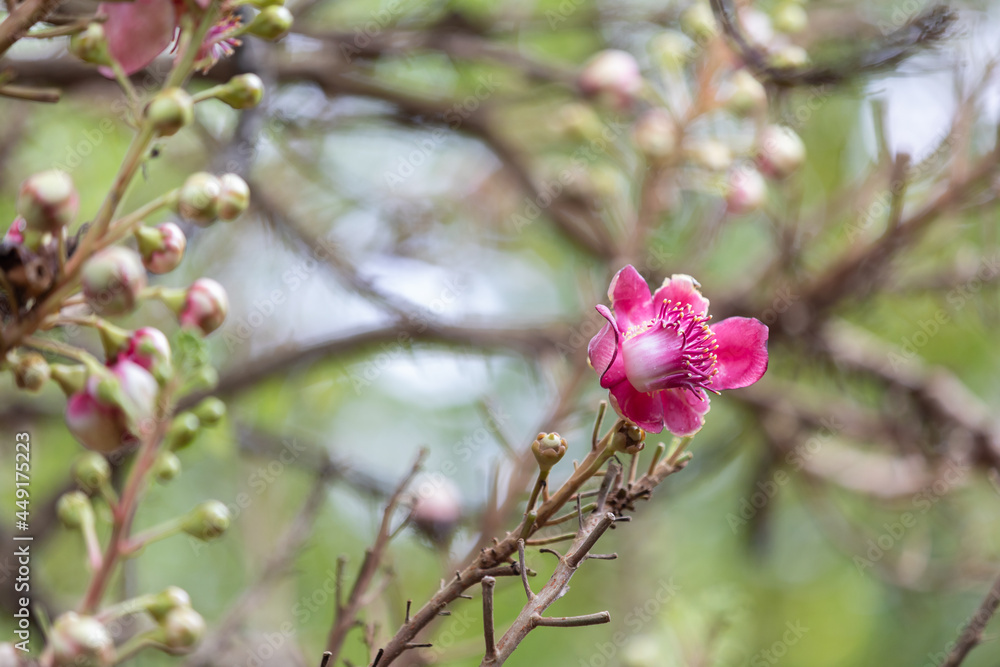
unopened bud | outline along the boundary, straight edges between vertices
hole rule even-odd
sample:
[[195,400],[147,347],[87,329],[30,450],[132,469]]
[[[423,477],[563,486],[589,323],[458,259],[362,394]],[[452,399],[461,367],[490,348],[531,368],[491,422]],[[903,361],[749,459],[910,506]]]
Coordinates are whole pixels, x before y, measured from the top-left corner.
[[279,39],[290,31],[293,21],[293,16],[289,10],[283,6],[273,5],[263,8],[247,28],[247,32],[261,38],[273,41]]
[[72,222],[78,210],[79,197],[72,180],[68,174],[61,170],[53,169],[32,175],[22,183],[17,200],[17,211],[19,216],[25,220],[25,231],[34,231],[42,233],[56,233],[64,227]]
[[171,350],[166,335],[161,331],[152,327],[142,327],[133,333],[119,359],[127,359],[137,364],[151,373],[161,385],[172,375]]
[[113,640],[106,627],[95,618],[88,616],[82,616],[74,612],[67,612],[56,619],[51,629],[49,643],[56,667],[105,667],[114,663],[115,657],[115,648]]
[[696,42],[701,43],[717,35],[719,29],[712,10],[707,2],[698,1],[685,10],[680,20],[682,30]]
[[664,69],[672,71],[677,71],[683,68],[691,56],[692,46],[690,40],[682,33],[672,30],[665,30],[653,38],[650,43],[650,52],[657,64]]
[[141,226],[135,230],[135,235],[143,263],[147,270],[155,274],[162,274],[167,273],[175,269],[181,261],[186,247],[186,238],[179,226],[172,222],[166,222],[154,227]]
[[92,257],[83,267],[81,281],[85,298],[94,311],[103,315],[121,315],[132,311],[136,306],[140,294],[147,284],[146,271],[139,256],[133,251],[122,246],[111,246]]
[[16,386],[27,391],[38,392],[49,378],[51,371],[49,365],[41,354],[33,352],[28,352],[19,356],[12,368]]
[[633,138],[638,149],[652,162],[664,162],[674,155],[677,145],[677,128],[672,118],[668,112],[659,108],[654,108],[643,113],[637,120],[633,129]]
[[199,433],[201,426],[199,419],[196,415],[191,412],[183,412],[175,417],[165,437],[165,441],[169,448],[176,451],[184,448],[191,444]]
[[604,99],[617,109],[628,109],[643,88],[643,80],[637,60],[629,52],[613,49],[598,52],[584,64],[578,79],[578,84],[583,94]]
[[731,213],[740,214],[756,210],[763,206],[767,197],[767,187],[763,177],[756,169],[748,165],[741,165],[730,173],[727,187],[728,189],[726,198],[727,208]]
[[209,426],[217,424],[225,415],[227,410],[224,401],[214,397],[209,397],[200,402],[192,411],[198,418],[202,424]]
[[217,219],[219,200],[222,190],[222,185],[219,179],[215,176],[206,172],[198,172],[188,177],[180,191],[178,199],[178,212],[185,218],[201,226],[206,226]]
[[110,465],[104,456],[96,452],[87,452],[77,458],[73,468],[74,476],[77,483],[83,490],[89,493],[93,493],[97,491],[109,481],[111,473]]
[[553,119],[552,125],[555,131],[562,133],[575,140],[581,140],[585,141],[598,139],[603,128],[599,117],[589,104],[578,102],[573,102],[562,106]]
[[687,157],[695,164],[710,171],[722,171],[728,168],[732,162],[731,151],[727,145],[717,140],[708,138],[697,141],[685,147]]
[[771,125],[763,129],[758,139],[758,151],[756,157],[757,165],[763,173],[774,178],[784,178],[800,167],[806,158],[805,147],[800,137],[790,127],[778,125]]
[[218,205],[218,218],[224,221],[233,221],[247,209],[250,199],[250,191],[246,182],[239,175],[232,173],[227,173],[220,176],[221,190]]
[[567,450],[568,445],[565,439],[562,439],[558,433],[539,433],[531,446],[532,452],[540,469],[544,472],[546,472],[562,459]]
[[804,8],[796,2],[782,2],[773,12],[772,17],[772,21],[774,28],[781,32],[788,34],[799,33],[807,27],[808,23],[808,15]]
[[200,278],[193,283],[187,291],[183,305],[178,314],[179,321],[182,326],[196,329],[204,335],[208,335],[220,327],[227,316],[229,304],[227,295],[223,287],[214,280],[206,278]]
[[169,88],[158,93],[145,109],[146,117],[160,136],[171,136],[193,121],[194,115],[193,109],[194,103],[190,95],[181,88]]
[[162,622],[165,642],[166,646],[175,651],[180,651],[189,649],[195,645],[205,633],[206,627],[203,617],[190,606],[181,606],[173,609],[167,613]]
[[81,60],[87,63],[104,66],[111,66],[111,61],[104,29],[100,23],[92,22],[83,31],[76,34],[71,38],[68,51]]
[[69,529],[78,529],[92,516],[93,510],[89,499],[82,491],[72,491],[62,495],[57,503],[57,515],[61,522]]
[[158,481],[162,483],[169,482],[180,474],[181,470],[181,463],[179,458],[172,451],[164,450],[159,453],[152,469],[153,474]]
[[767,94],[763,85],[747,69],[740,69],[733,74],[729,82],[729,93],[725,100],[726,107],[733,114],[739,116],[747,116],[763,110],[767,105]]
[[226,104],[235,109],[244,109],[251,108],[259,104],[263,97],[264,91],[264,86],[260,77],[252,73],[247,73],[233,77],[215,93],[215,97]]
[[162,621],[168,613],[178,608],[191,606],[191,602],[190,597],[187,592],[176,586],[169,586],[154,597],[147,607],[147,611],[158,621]]
[[227,530],[230,524],[230,512],[223,503],[214,500],[203,503],[190,512],[184,520],[182,529],[188,534],[205,541],[217,538]]
[[644,447],[646,432],[635,424],[629,422],[618,430],[612,437],[611,446],[615,451],[619,451],[628,454],[638,454]]

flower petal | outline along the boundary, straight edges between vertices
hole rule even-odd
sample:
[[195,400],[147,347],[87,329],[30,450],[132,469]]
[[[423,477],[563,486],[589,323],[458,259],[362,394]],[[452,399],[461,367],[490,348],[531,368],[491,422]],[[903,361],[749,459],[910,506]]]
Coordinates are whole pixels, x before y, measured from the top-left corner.
[[658,308],[666,300],[675,303],[688,304],[692,306],[694,312],[699,315],[705,315],[709,307],[709,300],[701,295],[696,282],[691,276],[684,274],[674,274],[669,278],[665,279],[662,286],[657,290],[652,299],[653,308]]
[[684,389],[668,389],[658,393],[663,409],[663,417],[667,430],[679,437],[685,437],[693,435],[699,431],[704,423],[704,416],[710,408],[710,403],[704,391],[700,389],[696,392]]
[[711,326],[718,345],[716,352],[718,374],[713,378],[710,388],[717,391],[745,387],[751,385],[762,377],[768,366],[768,354],[767,349],[768,327],[755,318],[732,317]]
[[[104,28],[110,54],[121,64],[126,74],[131,74],[143,69],[167,48],[173,40],[176,18],[173,1],[169,0],[134,0],[130,2],[107,2],[99,4],[97,14],[107,16]],[[112,76],[109,68],[101,68],[101,73],[110,78]]]
[[627,265],[616,274],[610,284],[608,294],[620,331],[625,332],[630,326],[652,318],[652,302],[649,288],[647,283],[632,265]]
[[658,433],[663,430],[663,412],[661,403],[656,393],[646,393],[637,391],[628,381],[624,380],[610,387],[610,393],[612,405],[619,414],[635,423],[647,432]]
[[623,360],[619,347],[620,334],[613,316],[609,309],[601,304],[595,308],[609,322],[594,337],[590,342],[588,348],[588,359],[591,365],[599,374],[602,387],[609,388],[625,379],[625,374]]

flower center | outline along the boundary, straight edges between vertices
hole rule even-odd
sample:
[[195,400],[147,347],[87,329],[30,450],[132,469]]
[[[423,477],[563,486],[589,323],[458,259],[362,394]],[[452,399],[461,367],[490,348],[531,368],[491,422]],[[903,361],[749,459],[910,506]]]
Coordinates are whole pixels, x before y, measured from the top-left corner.
[[709,389],[713,377],[718,371],[715,351],[718,347],[715,336],[707,324],[711,317],[695,313],[691,305],[664,300],[654,318],[632,326],[624,334],[621,348],[626,375],[632,386],[643,393],[672,388]]

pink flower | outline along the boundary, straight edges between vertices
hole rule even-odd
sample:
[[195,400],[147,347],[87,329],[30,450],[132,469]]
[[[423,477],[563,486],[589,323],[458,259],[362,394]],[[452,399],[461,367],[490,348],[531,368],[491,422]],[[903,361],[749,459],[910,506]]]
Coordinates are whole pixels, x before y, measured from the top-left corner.
[[630,264],[618,272],[609,286],[610,310],[601,304],[595,308],[609,321],[590,342],[588,351],[590,363],[600,375],[601,386],[609,390],[611,403],[619,414],[650,432],[669,431],[678,436],[690,436],[701,428],[710,406],[706,390],[712,392],[745,387],[759,380],[767,369],[767,326],[753,318],[733,317],[709,326],[708,301],[701,295],[695,282],[690,276],[675,274],[651,297],[648,284]]

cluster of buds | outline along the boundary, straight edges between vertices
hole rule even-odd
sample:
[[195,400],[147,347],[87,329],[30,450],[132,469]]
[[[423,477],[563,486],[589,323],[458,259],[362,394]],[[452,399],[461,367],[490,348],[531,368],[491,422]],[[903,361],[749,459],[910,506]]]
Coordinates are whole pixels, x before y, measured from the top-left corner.
[[231,222],[241,215],[249,205],[250,192],[246,182],[236,174],[228,173],[219,177],[205,172],[198,172],[189,176],[181,188],[177,202],[177,210],[183,217],[200,226],[206,226],[218,219]]

